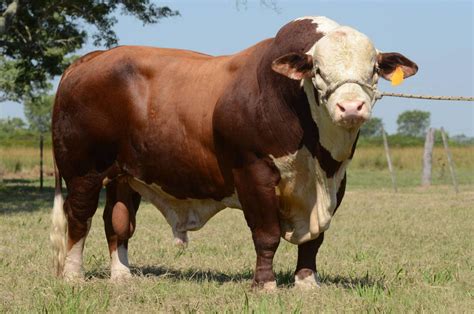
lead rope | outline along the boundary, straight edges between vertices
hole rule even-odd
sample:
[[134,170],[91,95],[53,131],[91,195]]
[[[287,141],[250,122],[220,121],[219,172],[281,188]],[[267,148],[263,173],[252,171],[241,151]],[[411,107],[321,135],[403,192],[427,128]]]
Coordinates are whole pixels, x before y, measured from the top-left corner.
[[393,97],[412,98],[418,99],[433,100],[458,101],[474,101],[474,97],[454,96],[440,96],[422,95],[410,94],[396,93],[382,92],[378,90],[375,90],[375,97],[376,99],[380,99],[385,96]]
[[[410,94],[398,93],[382,92],[377,89],[377,84],[371,85],[364,82],[360,80],[354,79],[350,79],[331,84],[328,86],[327,90],[323,91],[317,87],[316,80],[316,75],[312,80],[315,87],[320,94],[322,98],[329,98],[329,95],[333,93],[336,89],[345,84],[350,83],[354,83],[366,88],[367,88],[373,92],[372,105],[377,100],[385,96],[392,97],[409,98],[418,99],[433,100],[456,101],[474,101],[474,97],[454,96],[440,96],[424,95]],[[327,81],[319,70],[316,64],[313,69],[313,72],[320,76],[323,80],[327,82]]]

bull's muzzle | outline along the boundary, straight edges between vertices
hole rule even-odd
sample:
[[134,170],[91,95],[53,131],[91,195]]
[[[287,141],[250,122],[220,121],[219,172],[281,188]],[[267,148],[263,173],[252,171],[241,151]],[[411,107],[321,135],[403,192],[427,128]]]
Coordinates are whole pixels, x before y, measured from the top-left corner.
[[339,121],[342,126],[350,128],[358,127],[367,120],[368,116],[368,109],[364,101],[356,100],[348,100],[337,103],[337,114],[339,117]]

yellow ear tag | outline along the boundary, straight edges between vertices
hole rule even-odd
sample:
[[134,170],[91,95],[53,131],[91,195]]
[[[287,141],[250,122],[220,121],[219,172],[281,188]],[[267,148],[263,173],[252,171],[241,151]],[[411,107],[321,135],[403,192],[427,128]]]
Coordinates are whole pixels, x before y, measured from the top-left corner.
[[397,67],[394,72],[391,78],[391,82],[392,86],[396,86],[402,83],[404,79],[404,74],[401,68],[399,67]]

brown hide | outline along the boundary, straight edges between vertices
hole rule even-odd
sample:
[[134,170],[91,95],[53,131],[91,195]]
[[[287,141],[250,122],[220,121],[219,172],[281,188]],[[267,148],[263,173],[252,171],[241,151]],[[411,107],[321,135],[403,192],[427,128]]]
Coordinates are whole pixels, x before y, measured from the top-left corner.
[[[61,174],[66,180],[93,170],[102,173],[117,161],[121,173],[127,173],[148,183],[157,183],[166,192],[178,198],[207,198],[220,199],[233,193],[234,189],[231,168],[235,166],[240,153],[280,156],[294,151],[305,142],[317,155],[317,128],[311,118],[305,95],[296,81],[289,80],[271,70],[271,62],[279,56],[292,51],[305,51],[319,38],[309,20],[289,23],[280,32],[276,42],[271,38],[233,56],[213,57],[195,52],[171,49],[126,46],[86,55],[68,69],[60,83],[53,114],[53,137],[55,157]],[[305,36],[314,36],[300,41],[290,41],[291,28],[302,29]],[[222,142],[216,147],[216,139]]]
[[219,96],[230,82],[233,73],[239,69],[246,52],[236,56],[215,58],[193,52],[142,47],[120,47],[95,55],[91,59],[72,66],[65,75],[59,88],[53,115],[53,135],[55,155],[61,174],[67,182],[69,178],[82,175],[93,169],[101,173],[117,161],[121,170],[145,181],[158,183],[168,192],[178,197],[213,197],[220,198],[232,191],[231,183],[225,183],[215,156],[212,126],[212,114]]

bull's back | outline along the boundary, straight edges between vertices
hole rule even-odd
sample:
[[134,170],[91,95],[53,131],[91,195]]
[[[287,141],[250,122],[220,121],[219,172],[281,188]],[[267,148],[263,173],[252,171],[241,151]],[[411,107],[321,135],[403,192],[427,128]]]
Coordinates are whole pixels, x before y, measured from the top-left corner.
[[66,178],[94,169],[103,171],[116,161],[124,171],[146,182],[156,183],[177,197],[222,197],[234,190],[225,181],[215,155],[212,130],[212,114],[217,100],[239,67],[239,62],[233,61],[231,57],[213,57],[189,51],[140,47],[120,47],[107,51],[94,53],[79,60],[66,71],[59,88],[53,114],[53,137],[55,153],[59,168]]

